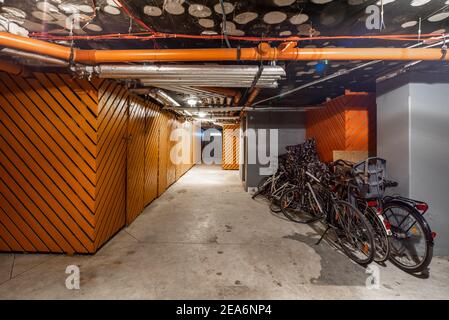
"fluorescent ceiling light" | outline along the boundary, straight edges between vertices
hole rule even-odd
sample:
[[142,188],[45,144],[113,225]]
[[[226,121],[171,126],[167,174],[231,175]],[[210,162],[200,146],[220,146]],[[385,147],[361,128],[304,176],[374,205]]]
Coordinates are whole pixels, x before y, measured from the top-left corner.
[[160,96],[161,96],[169,102],[174,106],[176,107],[180,107],[180,104],[174,99],[163,91],[161,90],[159,90],[157,91]]
[[196,106],[198,102],[196,99],[191,98],[187,100],[187,103],[192,107]]

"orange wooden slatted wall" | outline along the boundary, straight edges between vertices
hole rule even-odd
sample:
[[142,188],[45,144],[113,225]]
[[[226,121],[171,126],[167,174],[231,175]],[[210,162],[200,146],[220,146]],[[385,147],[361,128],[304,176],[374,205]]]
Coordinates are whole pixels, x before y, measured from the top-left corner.
[[223,129],[222,144],[223,144],[222,151],[222,168],[225,170],[239,170],[239,147],[240,139],[239,137],[240,125],[223,125]]
[[[37,73],[27,78],[16,77],[5,73],[0,74],[0,251],[11,252],[93,253],[124,226],[134,220],[150,202],[165,191],[169,185],[191,168],[192,164],[182,164],[177,175],[169,156],[170,146],[168,124],[173,127],[185,126],[190,127],[188,123],[181,124],[173,115],[161,111],[156,105],[132,95],[116,82],[96,79],[92,81],[73,79],[68,75]],[[186,134],[194,134],[190,129]]]
[[375,155],[376,151],[376,109],[375,94],[363,93],[346,92],[344,96],[339,97],[330,101],[325,104],[324,108],[316,110],[309,110],[307,113],[307,138],[315,138],[317,142],[318,153],[322,161],[328,162],[333,160],[333,151],[368,151],[370,155]]

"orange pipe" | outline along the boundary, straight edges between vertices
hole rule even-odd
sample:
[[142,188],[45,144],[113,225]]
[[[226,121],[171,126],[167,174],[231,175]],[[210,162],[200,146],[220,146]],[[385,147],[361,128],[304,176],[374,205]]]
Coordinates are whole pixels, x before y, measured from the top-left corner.
[[[73,62],[91,64],[125,62],[136,62],[153,61],[157,62],[170,61],[235,61],[239,60],[254,61],[297,60],[390,60],[413,61],[419,60],[432,61],[442,60],[443,55],[441,49],[427,48],[320,48],[289,48],[285,50],[270,47],[267,43],[262,43],[256,48],[246,48],[240,49],[240,55],[238,49],[221,48],[217,49],[193,49],[129,50],[89,50],[73,49]],[[39,40],[27,38],[0,31],[0,46],[41,54],[69,61],[72,55],[71,48]],[[449,55],[445,56],[444,61],[449,61]]]
[[24,67],[20,65],[5,61],[0,61],[0,72],[2,71],[17,76],[24,76],[28,74]]
[[237,106],[240,101],[241,97],[242,96],[240,91],[234,90],[228,88],[210,87],[198,87],[199,89],[227,96],[228,97],[233,97],[233,104]]
[[260,92],[260,88],[256,88],[251,91],[251,92],[246,103],[245,102],[245,107],[250,107],[256,98],[259,94]]

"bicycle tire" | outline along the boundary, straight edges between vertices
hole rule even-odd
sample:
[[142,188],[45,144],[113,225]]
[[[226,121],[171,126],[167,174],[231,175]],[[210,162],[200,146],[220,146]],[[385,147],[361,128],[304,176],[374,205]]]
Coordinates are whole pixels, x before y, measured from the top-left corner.
[[259,182],[257,187],[257,191],[252,195],[252,199],[254,199],[258,196],[265,192],[268,185],[267,183],[268,179],[271,179],[271,177],[263,177]]
[[384,226],[382,225],[383,223],[378,217],[376,212],[371,208],[367,207],[364,213],[365,216],[371,225],[374,233],[375,251],[374,261],[378,263],[382,263],[388,260],[390,253],[391,249],[390,242],[390,238],[387,233]]
[[391,238],[391,246],[392,248],[389,259],[392,263],[400,269],[408,273],[419,273],[426,270],[430,264],[433,257],[433,242],[432,233],[430,227],[424,217],[416,210],[410,206],[402,202],[393,200],[384,204],[384,209],[383,213],[386,219],[388,219],[394,230],[395,228],[395,222],[386,214],[388,210],[395,207],[400,208],[408,212],[418,224],[422,231],[424,238],[426,251],[422,260],[417,264],[408,266],[400,262],[395,252],[395,241],[399,242],[405,239],[400,239],[397,235],[397,230],[393,231],[393,235]]
[[[292,188],[283,193],[280,202],[280,207],[282,212],[286,218],[294,222],[303,224],[307,224],[319,220],[315,215],[315,217],[310,214],[309,210],[304,210],[307,208],[303,207],[298,208],[298,206],[304,206],[308,196],[310,196],[310,192],[305,192],[301,193],[297,188]],[[295,203],[296,207],[293,209],[293,198],[297,198]]]
[[270,200],[270,207],[269,205],[270,210],[274,213],[280,213],[281,211],[280,205],[276,202],[278,202],[273,196]]
[[[350,210],[351,217],[344,211],[339,211],[336,217],[337,221],[340,226],[340,228],[336,230],[339,244],[345,254],[352,260],[361,265],[368,265],[374,260],[375,250],[374,237],[372,228],[366,217],[355,207],[346,201],[345,201],[336,201],[336,208],[345,207]],[[353,238],[355,230],[351,230],[348,228],[349,224],[344,224],[344,219],[356,219],[361,226],[358,231],[363,233],[364,239],[362,240],[363,248],[358,251],[362,252],[362,258],[357,256],[342,242],[343,236],[347,238]],[[364,254],[365,258],[363,258]]]

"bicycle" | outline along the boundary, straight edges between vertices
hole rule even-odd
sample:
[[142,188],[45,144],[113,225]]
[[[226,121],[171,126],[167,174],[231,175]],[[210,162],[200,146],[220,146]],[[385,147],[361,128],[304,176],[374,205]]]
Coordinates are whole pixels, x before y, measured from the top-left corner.
[[348,257],[357,263],[363,265],[367,265],[373,261],[375,252],[374,239],[372,228],[368,221],[360,211],[348,202],[339,200],[334,188],[329,188],[330,182],[333,180],[329,173],[325,173],[319,178],[305,169],[306,184],[306,188],[310,194],[310,205],[305,208],[309,214],[327,225],[326,229],[317,243],[318,246],[327,233],[331,229],[335,232],[339,246]]
[[284,191],[291,188],[292,186],[288,179],[282,179],[287,174],[284,172],[277,172],[271,176],[263,178],[257,187],[257,191],[253,194],[252,199],[254,199],[258,196],[262,194],[270,201],[270,210],[275,213],[282,212],[278,205]]
[[377,157],[371,158],[353,166],[356,172],[362,173],[362,177],[357,178],[359,190],[364,196],[366,203],[374,210],[378,211],[378,216],[384,218],[384,223],[391,231],[389,238],[390,251],[388,257],[393,264],[404,271],[411,273],[418,273],[427,269],[432,259],[433,255],[434,238],[436,237],[436,233],[432,232],[430,227],[424,217],[429,208],[427,203],[404,197],[398,195],[390,196],[384,196],[386,189],[397,187],[399,183],[386,180],[386,160]]
[[[338,160],[330,164],[331,170],[337,173],[338,179],[338,191],[340,198],[345,199],[359,209],[365,216],[373,228],[376,251],[374,261],[378,263],[382,263],[388,260],[390,252],[390,240],[389,238],[392,234],[389,223],[383,216],[377,206],[377,194],[367,194],[366,189],[363,183],[371,178],[372,175],[382,172],[373,170],[369,172],[364,170],[361,173],[358,169],[361,164],[355,164],[342,160]],[[375,186],[379,179],[372,179],[371,187]]]

